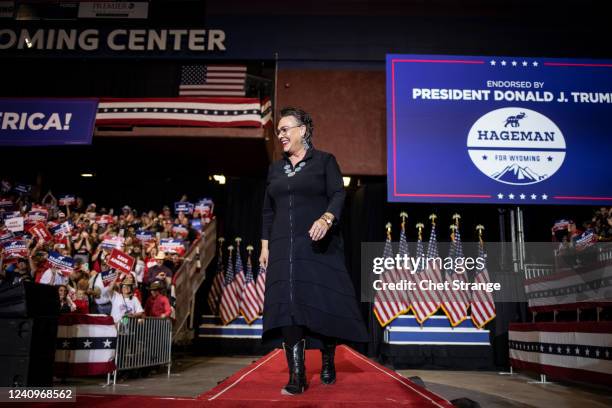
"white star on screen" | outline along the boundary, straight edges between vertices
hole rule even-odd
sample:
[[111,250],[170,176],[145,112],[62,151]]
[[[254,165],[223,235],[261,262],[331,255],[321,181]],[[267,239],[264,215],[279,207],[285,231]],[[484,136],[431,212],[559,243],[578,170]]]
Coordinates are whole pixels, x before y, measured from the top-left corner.
[[500,193],[497,195],[499,199],[503,199],[504,197],[505,196],[501,193]]
[[516,61],[512,61],[512,66],[517,66],[517,62]]
[[90,340],[85,340],[84,343],[84,348],[90,348],[92,343]]
[[542,198],[543,200],[547,200],[548,196],[546,194],[542,194]]
[[494,60],[490,61],[490,63],[493,67],[494,66],[496,65],[496,62],[497,61]]
[[515,195],[514,197],[514,194],[511,193],[507,196],[511,199],[514,199]]
[[538,66],[538,62],[534,61],[533,64],[534,67],[537,67]]
[[521,193],[519,197],[521,198],[519,199],[523,199],[522,200],[526,198],[526,195]]
[[64,348],[68,348],[69,347],[69,343],[66,339],[62,344],[63,349]]
[[537,198],[536,194],[532,194],[531,197],[532,200],[535,200]]
[[504,60],[505,61],[501,61],[501,65],[504,66],[506,65],[506,61]]
[[103,344],[104,344],[104,348],[108,348],[106,347],[110,348],[111,344],[111,341],[107,339],[106,339]]

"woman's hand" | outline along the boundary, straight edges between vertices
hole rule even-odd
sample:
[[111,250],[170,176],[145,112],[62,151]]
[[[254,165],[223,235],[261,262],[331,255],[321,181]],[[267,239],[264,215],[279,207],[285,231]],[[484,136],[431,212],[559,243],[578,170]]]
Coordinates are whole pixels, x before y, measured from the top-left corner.
[[266,247],[262,247],[260,255],[259,260],[260,265],[265,269],[267,269],[268,263],[269,253],[269,249]]
[[329,229],[329,224],[328,226],[327,222],[322,219],[317,219],[313,224],[310,230],[309,229],[309,234],[311,238],[313,241],[317,241],[323,238],[326,234]]

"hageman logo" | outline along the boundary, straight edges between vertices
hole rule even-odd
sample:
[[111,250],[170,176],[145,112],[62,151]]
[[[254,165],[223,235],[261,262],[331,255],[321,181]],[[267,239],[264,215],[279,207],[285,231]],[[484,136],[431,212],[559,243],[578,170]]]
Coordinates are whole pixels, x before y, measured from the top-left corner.
[[557,172],[564,161],[566,147],[565,140],[561,131],[554,122],[545,116],[533,110],[512,107],[498,109],[485,114],[474,123],[469,132],[467,142],[468,152],[472,161],[480,171],[489,177],[501,183],[516,185],[534,184],[547,179]]

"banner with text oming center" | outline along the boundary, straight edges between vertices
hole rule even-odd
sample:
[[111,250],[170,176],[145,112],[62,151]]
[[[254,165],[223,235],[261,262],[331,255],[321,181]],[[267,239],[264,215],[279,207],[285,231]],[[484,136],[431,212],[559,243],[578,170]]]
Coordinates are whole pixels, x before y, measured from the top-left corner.
[[506,204],[573,204],[606,205],[612,203],[612,165],[610,159],[612,148],[612,61],[509,57],[397,55],[389,54],[387,58],[387,100],[388,200],[396,202],[477,203]]

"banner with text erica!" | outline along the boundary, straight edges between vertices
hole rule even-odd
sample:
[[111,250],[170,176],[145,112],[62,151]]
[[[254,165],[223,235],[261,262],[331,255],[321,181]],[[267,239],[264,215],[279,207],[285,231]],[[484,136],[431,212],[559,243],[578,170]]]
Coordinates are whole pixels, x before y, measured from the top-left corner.
[[20,99],[0,98],[0,146],[35,146],[91,144],[98,101],[97,99],[32,99],[26,98]]
[[512,57],[436,56],[389,54],[387,60],[388,201],[400,202],[482,203],[503,204],[582,204],[595,205],[612,203],[612,166],[607,165],[612,144],[612,61]]

